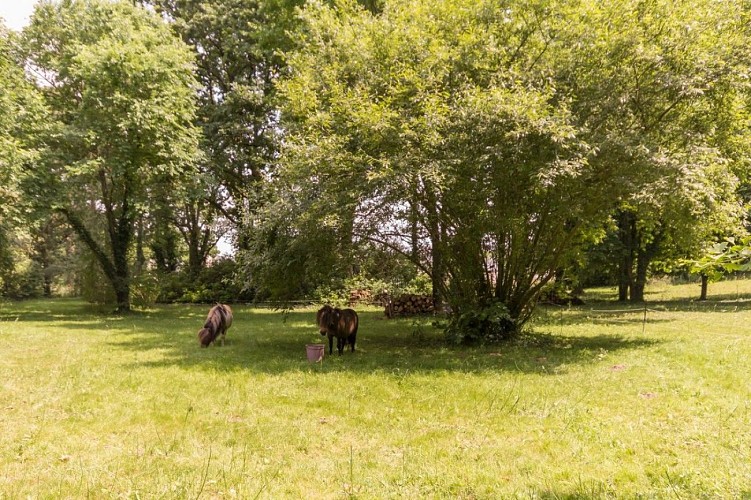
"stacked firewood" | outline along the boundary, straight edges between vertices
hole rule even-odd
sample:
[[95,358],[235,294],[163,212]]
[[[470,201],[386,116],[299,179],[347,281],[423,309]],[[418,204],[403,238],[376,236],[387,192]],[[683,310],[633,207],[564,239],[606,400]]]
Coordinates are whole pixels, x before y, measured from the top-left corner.
[[371,302],[371,292],[366,289],[354,289],[350,291],[349,298],[349,305],[355,305],[363,303],[367,303]]
[[388,318],[399,316],[408,316],[422,314],[432,314],[434,311],[433,297],[425,295],[404,294],[388,302],[385,306],[385,313]]

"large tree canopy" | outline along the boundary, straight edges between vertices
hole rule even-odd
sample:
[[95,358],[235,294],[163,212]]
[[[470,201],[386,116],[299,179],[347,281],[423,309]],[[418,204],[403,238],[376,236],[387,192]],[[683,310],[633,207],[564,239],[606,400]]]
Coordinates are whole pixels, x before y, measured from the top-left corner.
[[31,198],[63,214],[71,226],[94,254],[115,291],[119,310],[130,309],[129,256],[137,218],[161,191],[157,187],[175,183],[190,173],[197,147],[197,133],[193,127],[195,79],[191,52],[158,16],[127,1],[85,0],[67,0],[60,3],[43,2],[36,9],[30,25],[24,32],[28,64],[36,74],[51,112],[55,132],[45,139],[44,162],[30,166],[26,187]]
[[34,152],[30,139],[39,125],[44,122],[43,109],[38,95],[34,90],[33,85],[26,79],[22,66],[17,59],[18,55],[14,45],[14,34],[6,29],[0,21],[0,86],[3,90],[0,94],[0,222],[6,222],[13,217],[20,204],[18,187],[19,173],[22,165],[32,160]]
[[41,98],[25,75],[18,57],[15,35],[0,22],[0,155],[0,271],[13,269],[14,265],[9,246],[9,233],[22,222],[22,193],[20,189],[20,182],[23,164],[34,161],[36,154],[32,139],[43,130],[46,119]]
[[[280,86],[287,103],[282,112],[286,136],[277,196],[264,241],[270,258],[279,262],[274,245],[282,242],[291,251],[287,267],[304,268],[304,261],[321,262],[319,248],[333,248],[346,258],[348,246],[372,240],[404,252],[433,276],[433,285],[457,312],[503,302],[517,328],[527,320],[539,291],[618,206],[647,184],[695,163],[691,152],[711,147],[706,103],[722,89],[733,87],[737,60],[744,38],[737,35],[742,12],[732,3],[701,2],[686,6],[679,2],[508,2],[411,0],[385,3],[382,14],[371,13],[346,0],[330,6],[311,4],[305,12],[306,30],[299,50],[289,57],[291,76]],[[321,245],[311,248],[293,242],[306,241]]]
[[216,217],[216,212],[227,218],[236,229],[243,227],[260,203],[258,192],[266,174],[275,167],[279,140],[278,111],[275,105],[275,83],[285,67],[284,55],[292,43],[288,34],[297,22],[294,12],[302,0],[274,0],[270,1],[224,0],[201,2],[190,0],[147,0],[172,21],[173,28],[195,51],[197,59],[196,75],[199,81],[197,122],[203,130],[202,146],[206,154],[202,167],[206,181],[203,194],[181,212],[181,230],[186,234],[200,230],[199,223],[207,228]]

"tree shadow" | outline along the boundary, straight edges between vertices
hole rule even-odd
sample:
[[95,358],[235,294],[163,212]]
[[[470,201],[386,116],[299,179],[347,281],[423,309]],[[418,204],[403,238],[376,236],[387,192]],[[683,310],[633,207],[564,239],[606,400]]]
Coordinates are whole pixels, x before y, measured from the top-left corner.
[[684,300],[660,300],[652,301],[647,303],[648,307],[655,308],[662,308],[673,311],[708,312],[734,312],[751,310],[751,297],[734,294],[717,294],[705,300],[699,300],[697,299],[688,301]]
[[538,305],[538,320],[551,325],[568,326],[586,324],[648,324],[670,323],[672,319],[659,316],[661,312],[722,313],[733,313],[751,310],[751,297],[735,294],[718,294],[704,301],[679,299],[653,300],[641,303],[620,302],[612,300],[591,300],[580,306],[561,306],[546,304]]
[[655,309],[647,307],[645,312],[645,305],[625,305],[614,303],[596,305],[590,304],[575,307],[543,306],[538,308],[536,322],[546,325],[566,326],[589,325],[593,324],[604,325],[631,325],[667,323],[673,320],[666,318],[661,318],[654,314]]
[[[280,313],[237,310],[235,322],[227,335],[226,345],[200,349],[195,334],[201,324],[190,322],[191,329],[172,320],[169,328],[156,322],[147,328],[136,328],[132,334],[111,342],[112,347],[140,353],[158,353],[158,358],[132,362],[132,367],[144,366],[157,367],[178,366],[193,370],[244,371],[278,374],[290,371],[315,370],[322,372],[347,372],[364,373],[385,372],[397,374],[449,371],[470,373],[508,371],[552,375],[564,373],[566,365],[596,362],[606,352],[644,348],[656,344],[656,340],[604,335],[594,336],[558,336],[542,333],[526,333],[509,342],[483,346],[458,346],[447,344],[441,331],[432,327],[427,320],[386,320],[379,312],[362,312],[356,352],[346,350],[340,357],[335,348],[333,354],[329,353],[327,340],[318,334],[314,321],[314,312],[294,312],[287,315],[284,322]],[[309,342],[326,344],[326,352],[322,363],[311,364],[306,360],[305,347]]]
[[[7,303],[0,302],[0,322],[27,322],[60,321],[68,320],[73,321],[100,321],[109,320],[113,321],[133,319],[149,316],[155,310],[136,310],[126,313],[115,313],[112,305],[92,304],[73,299],[56,298],[44,300],[30,300]],[[170,305],[160,307],[172,307]]]
[[[441,331],[431,325],[431,318],[386,320],[381,311],[362,311],[356,351],[329,354],[327,339],[319,335],[315,322],[315,309],[282,312],[235,305],[233,326],[228,332],[225,346],[200,347],[196,336],[210,308],[196,305],[169,305],[125,315],[114,315],[109,311],[75,301],[31,301],[27,303],[16,303],[0,312],[0,320],[52,323],[55,329],[71,330],[71,335],[98,336],[90,342],[103,342],[107,348],[128,351],[133,356],[123,356],[130,368],[149,367],[179,367],[195,371],[246,371],[275,374],[300,371],[373,373],[380,372],[399,374],[447,371],[473,373],[506,371],[550,375],[565,373],[567,365],[593,363],[601,357],[602,353],[645,348],[655,344],[657,340],[617,335],[563,336],[537,332],[527,332],[508,342],[482,346],[458,346],[447,343]],[[327,346],[323,362],[312,364],[307,361],[304,346],[309,343],[322,343]],[[579,311],[570,316],[567,311],[566,322],[573,323],[586,320],[585,312]]]

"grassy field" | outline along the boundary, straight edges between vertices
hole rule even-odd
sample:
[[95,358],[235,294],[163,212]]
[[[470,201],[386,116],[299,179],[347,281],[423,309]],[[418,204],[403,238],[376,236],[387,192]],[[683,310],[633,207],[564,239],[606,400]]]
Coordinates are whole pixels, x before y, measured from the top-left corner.
[[199,350],[196,334],[209,307],[175,305],[118,317],[100,313],[83,302],[65,300],[0,303],[0,498],[568,498],[701,498],[751,498],[751,280],[712,284],[709,302],[693,302],[699,286],[654,285],[648,289],[648,306],[623,306],[612,301],[613,290],[592,290],[581,308],[541,308],[529,331],[511,344],[472,348],[447,346],[428,320],[386,320],[378,309],[362,309],[357,353],[326,357],[320,365],[306,362],[304,344],[322,341],[314,325],[314,309],[291,312],[286,318],[276,311],[237,306],[226,346]]

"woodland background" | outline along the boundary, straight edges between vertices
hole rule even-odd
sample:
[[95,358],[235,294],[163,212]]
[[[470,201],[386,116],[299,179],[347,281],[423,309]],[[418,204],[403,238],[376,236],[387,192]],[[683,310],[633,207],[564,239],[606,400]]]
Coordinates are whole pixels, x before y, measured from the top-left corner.
[[370,301],[409,293],[430,296],[437,309],[450,313],[447,331],[459,339],[506,337],[522,329],[540,300],[569,301],[588,286],[617,286],[619,301],[643,302],[646,282],[655,274],[687,279],[692,273],[707,282],[748,268],[748,204],[751,198],[751,6],[743,1],[590,0],[484,1],[471,0],[327,1],[162,0],[142,1],[65,0],[40,2],[22,33],[0,27],[0,288],[3,298],[77,296],[114,305],[121,312],[159,302],[346,302],[354,290]]

